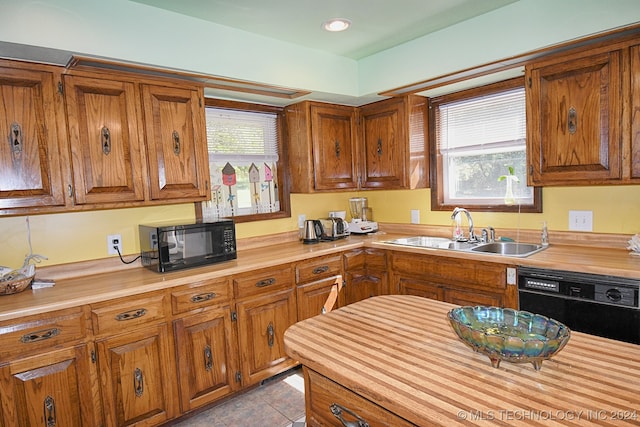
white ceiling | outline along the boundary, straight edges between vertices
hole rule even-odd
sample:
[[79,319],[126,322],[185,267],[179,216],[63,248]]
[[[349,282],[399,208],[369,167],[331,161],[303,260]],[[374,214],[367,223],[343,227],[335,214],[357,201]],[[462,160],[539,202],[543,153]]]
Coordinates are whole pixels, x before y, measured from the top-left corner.
[[[519,0],[130,0],[140,3],[194,17],[241,30],[354,59],[362,58],[515,2]],[[352,28],[340,33],[329,33],[321,28],[322,22],[332,18],[345,18],[352,21]]]

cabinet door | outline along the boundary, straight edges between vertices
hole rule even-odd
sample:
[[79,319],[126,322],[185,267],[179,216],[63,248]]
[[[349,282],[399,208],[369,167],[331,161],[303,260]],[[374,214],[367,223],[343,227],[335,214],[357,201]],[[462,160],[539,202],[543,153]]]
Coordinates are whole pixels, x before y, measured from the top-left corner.
[[97,203],[144,201],[143,172],[144,163],[141,154],[142,138],[137,124],[141,122],[139,108],[138,93],[134,82],[64,75],[70,143],[71,143],[76,204]]
[[152,325],[127,334],[105,339],[97,342],[99,367],[105,420],[108,426],[151,425],[160,424],[174,417],[176,400],[175,360],[170,350],[168,329],[166,324]]
[[48,352],[37,356],[14,361],[0,368],[0,380],[3,386],[0,396],[4,418],[0,424],[4,426],[98,426],[102,423],[95,369],[87,345],[83,344],[75,347]]
[[464,306],[474,306],[478,305],[489,306],[504,307],[502,295],[470,290],[448,289],[444,289],[444,301],[454,304]]
[[186,412],[216,400],[236,390],[239,386],[236,380],[237,364],[237,342],[231,319],[231,313],[229,307],[224,308],[182,318],[174,321],[175,342],[176,344],[181,408],[182,412]]
[[631,170],[630,174],[631,178],[640,178],[640,45],[636,45],[631,48],[631,108],[631,118],[632,122],[631,126]]
[[64,187],[66,164],[66,135],[62,99],[56,90],[58,76],[52,72],[36,69],[30,70],[1,66],[0,71],[0,157],[0,210],[37,207],[64,206],[66,197]]
[[403,188],[407,186],[406,181],[405,160],[408,141],[404,124],[407,120],[405,112],[406,110],[402,99],[395,99],[391,102],[377,103],[362,107],[360,111],[361,123],[361,133],[360,148],[362,155],[360,163],[361,173],[361,188]]
[[296,322],[296,303],[294,289],[290,289],[273,294],[245,300],[237,303],[237,310],[242,379],[243,386],[252,385],[294,366],[296,362],[289,359],[284,350],[284,333],[287,328]]
[[142,89],[149,169],[151,199],[181,199],[199,201],[208,200],[208,186],[209,174],[205,124],[201,89],[143,85]]
[[333,290],[336,294],[335,304],[330,309],[336,309],[343,305],[344,295],[342,291],[342,276],[336,276],[323,279],[300,286],[296,288],[297,296],[297,308],[298,322],[313,316],[325,313],[325,305],[331,296]]
[[612,51],[560,62],[546,64],[526,69],[529,85],[527,97],[528,160],[530,164],[529,185],[577,183],[600,183],[621,179],[621,129],[622,125],[621,64],[621,51]]
[[357,189],[356,162],[357,156],[355,150],[355,110],[348,107],[311,105],[311,121],[313,148],[315,190]]
[[428,281],[413,278],[401,277],[396,279],[396,284],[399,295],[413,295],[432,299],[442,301],[444,298],[444,292],[443,287]]
[[346,281],[343,289],[345,304],[350,304],[374,296],[386,294],[387,276],[386,272],[366,270],[346,271]]

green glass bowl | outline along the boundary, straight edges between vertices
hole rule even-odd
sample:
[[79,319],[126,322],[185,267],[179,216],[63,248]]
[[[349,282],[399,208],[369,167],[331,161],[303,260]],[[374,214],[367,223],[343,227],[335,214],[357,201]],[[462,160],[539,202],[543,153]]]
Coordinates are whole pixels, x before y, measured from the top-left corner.
[[515,363],[531,362],[536,370],[540,370],[542,361],[550,358],[562,349],[568,342],[571,334],[570,329],[560,322],[538,314],[506,308],[479,306],[463,306],[451,310],[448,314],[448,318],[453,329],[461,340],[475,351],[488,356],[493,367],[498,368],[502,360]]

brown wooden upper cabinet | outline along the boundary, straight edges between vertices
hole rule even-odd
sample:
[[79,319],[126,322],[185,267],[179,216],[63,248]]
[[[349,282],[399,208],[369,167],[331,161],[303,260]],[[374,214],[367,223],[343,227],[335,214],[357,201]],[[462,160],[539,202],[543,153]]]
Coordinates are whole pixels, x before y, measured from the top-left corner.
[[[624,107],[629,91],[624,89],[625,77],[628,72],[639,73],[628,67],[628,48],[619,44],[555,56],[532,63],[526,67],[527,97],[527,154],[529,165],[528,184],[537,186],[570,185],[615,184],[629,176],[629,139],[625,134],[625,122]],[[636,166],[636,177],[640,171]]]
[[64,184],[66,180],[64,164],[68,163],[63,98],[58,88],[59,72],[53,67],[32,65],[28,67],[16,62],[4,61],[0,64],[0,152],[0,213],[4,213],[17,209],[38,209],[49,206],[65,207],[66,195]]
[[208,199],[209,174],[203,99],[203,89],[196,87],[165,86],[142,84],[145,131],[148,153],[151,199],[156,200],[186,199],[194,201],[203,201]]
[[288,131],[289,160],[292,193],[369,189],[401,189],[427,187],[428,183],[428,164],[426,158],[426,131],[425,127],[426,97],[410,96],[377,102],[359,108],[308,101],[288,106],[286,112]]
[[109,72],[102,70],[70,70],[59,67],[0,60],[0,133],[8,143],[0,145],[0,215],[71,211],[207,200],[209,179],[203,99],[203,88],[198,84],[167,79],[154,79],[139,74]]
[[80,204],[95,203],[132,202],[144,200],[143,151],[143,135],[138,125],[142,122],[138,101],[139,95],[135,81],[122,79],[116,80],[83,76],[65,75],[64,79],[67,116],[72,157],[75,203]]

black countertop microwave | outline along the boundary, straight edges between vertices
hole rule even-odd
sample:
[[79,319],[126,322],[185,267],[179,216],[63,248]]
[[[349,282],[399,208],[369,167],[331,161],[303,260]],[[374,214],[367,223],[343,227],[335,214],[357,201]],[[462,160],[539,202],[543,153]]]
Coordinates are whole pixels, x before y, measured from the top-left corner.
[[142,265],[154,271],[161,273],[217,263],[237,258],[236,247],[235,226],[232,219],[222,219],[214,222],[170,223],[163,223],[139,225],[139,233]]

